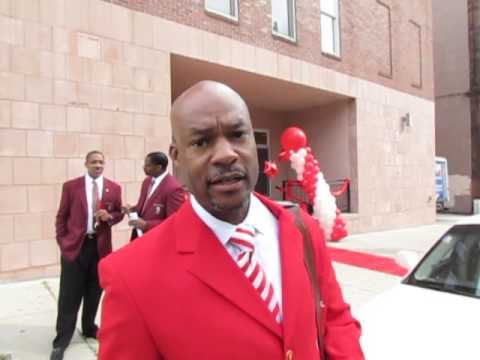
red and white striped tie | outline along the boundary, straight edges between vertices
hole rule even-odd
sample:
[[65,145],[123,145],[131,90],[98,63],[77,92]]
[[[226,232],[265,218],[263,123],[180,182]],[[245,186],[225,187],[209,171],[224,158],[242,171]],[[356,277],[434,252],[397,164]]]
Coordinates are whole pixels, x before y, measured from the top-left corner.
[[251,283],[267,306],[277,322],[281,323],[281,310],[277,299],[274,293],[274,289],[270,281],[268,281],[266,274],[258,260],[258,257],[256,256],[254,243],[255,229],[251,226],[247,225],[243,225],[236,228],[235,232],[229,240],[230,244],[235,246],[241,251],[235,259],[238,265],[247,278]]

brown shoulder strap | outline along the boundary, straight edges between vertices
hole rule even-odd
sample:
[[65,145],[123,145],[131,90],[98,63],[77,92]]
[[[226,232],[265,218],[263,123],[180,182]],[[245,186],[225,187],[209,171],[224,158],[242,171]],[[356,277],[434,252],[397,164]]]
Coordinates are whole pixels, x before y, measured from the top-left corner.
[[295,222],[300,232],[302,233],[304,249],[304,260],[307,268],[314,293],[314,298],[316,315],[317,335],[319,349],[322,359],[327,359],[325,351],[323,337],[324,339],[324,322],[322,318],[322,309],[324,306],[318,282],[318,278],[315,263],[313,246],[310,233],[306,227],[299,209],[297,206],[287,207],[293,214],[295,218]]

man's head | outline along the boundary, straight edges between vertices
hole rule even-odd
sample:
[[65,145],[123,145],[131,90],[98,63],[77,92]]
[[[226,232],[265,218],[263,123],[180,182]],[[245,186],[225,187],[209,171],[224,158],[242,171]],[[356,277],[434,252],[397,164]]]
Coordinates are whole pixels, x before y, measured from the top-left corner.
[[102,152],[96,150],[92,150],[94,151],[91,151],[86,155],[85,166],[87,169],[88,174],[93,178],[95,179],[102,175],[104,168],[105,163],[104,158],[104,156]]
[[144,166],[144,171],[147,176],[157,177],[165,172],[167,168],[168,164],[168,159],[166,155],[162,152],[152,152],[147,155],[145,159]]
[[171,117],[173,136],[173,140],[170,150],[170,155],[180,172],[183,180],[198,201],[205,209],[218,218],[231,223],[240,223],[244,218],[248,210],[250,194],[258,180],[258,164],[256,146],[249,111],[244,101],[239,94],[223,84],[211,81],[201,81],[190,88],[177,98],[173,104]]

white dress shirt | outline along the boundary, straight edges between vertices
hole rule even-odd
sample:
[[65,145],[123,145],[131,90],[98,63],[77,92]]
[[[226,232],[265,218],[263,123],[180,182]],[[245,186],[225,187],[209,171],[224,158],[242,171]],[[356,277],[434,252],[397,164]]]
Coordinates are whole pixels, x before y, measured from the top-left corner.
[[238,225],[231,224],[218,219],[213,216],[200,205],[193,195],[190,197],[193,209],[203,222],[211,229],[230,255],[235,259],[239,252],[238,247],[230,245],[228,241],[233,234],[237,226],[244,224],[252,225],[256,230],[256,234],[254,238],[255,251],[257,255],[258,259],[274,289],[275,295],[281,308],[282,304],[282,289],[281,266],[278,227],[278,221],[270,211],[258,198],[251,194],[250,197],[250,206],[246,217],[242,223]]
[[147,197],[146,199],[150,198],[150,196],[154,193],[156,189],[163,180],[167,174],[167,171],[156,177],[152,177],[152,178],[154,181],[153,185],[150,191],[147,195]]
[[91,234],[95,233],[95,228],[94,230],[93,224],[92,195],[93,181],[96,181],[99,194],[98,198],[101,200],[103,192],[103,175],[99,176],[98,178],[94,179],[87,173],[85,176],[85,186],[87,202],[87,208],[88,212],[87,221],[87,234]]

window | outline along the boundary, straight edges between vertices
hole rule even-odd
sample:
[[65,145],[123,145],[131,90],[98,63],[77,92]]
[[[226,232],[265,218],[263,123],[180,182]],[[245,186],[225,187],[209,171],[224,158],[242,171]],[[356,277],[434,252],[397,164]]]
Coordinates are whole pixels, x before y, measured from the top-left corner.
[[321,20],[321,41],[322,51],[325,53],[337,56],[340,56],[340,40],[339,17],[339,0],[320,0]]
[[295,0],[271,0],[272,14],[272,30],[273,34],[285,37],[291,40],[296,40],[295,27]]
[[[391,28],[391,14],[390,7],[386,4],[379,0],[377,0],[377,5],[375,16],[377,20],[377,30],[378,40],[381,45],[377,48],[377,52],[379,69],[379,75],[390,78],[392,78],[393,74],[392,53]],[[388,45],[384,47],[383,44]]]
[[410,20],[409,25],[410,25],[409,29],[410,47],[408,60],[409,58],[411,69],[411,84],[413,87],[422,88],[422,39],[421,26],[414,21]]
[[205,8],[208,12],[228,18],[237,21],[238,19],[238,0],[205,0]]

